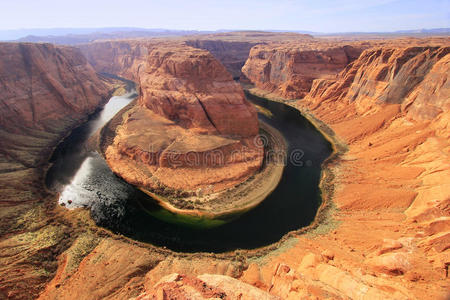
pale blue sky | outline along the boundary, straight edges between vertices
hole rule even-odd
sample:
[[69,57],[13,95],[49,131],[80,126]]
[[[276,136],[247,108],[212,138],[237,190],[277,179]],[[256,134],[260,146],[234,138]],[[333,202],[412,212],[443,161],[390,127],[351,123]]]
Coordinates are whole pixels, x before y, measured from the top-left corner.
[[306,30],[320,32],[377,31],[387,31],[426,28],[450,27],[450,0],[376,0],[372,1],[352,0],[279,0],[275,1],[267,0],[229,0],[225,1],[189,0],[169,0],[163,1],[141,0],[79,0],[75,1],[63,0],[0,0],[0,29],[75,27],[132,27],[205,30],[228,29],[253,29]]

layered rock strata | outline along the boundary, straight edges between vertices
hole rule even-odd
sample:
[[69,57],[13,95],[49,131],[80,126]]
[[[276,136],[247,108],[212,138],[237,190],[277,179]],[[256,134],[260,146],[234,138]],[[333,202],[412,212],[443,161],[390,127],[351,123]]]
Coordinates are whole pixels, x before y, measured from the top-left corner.
[[79,50],[69,47],[56,47],[50,44],[8,43],[1,43],[0,48],[0,151],[2,192],[0,198],[4,202],[24,201],[13,189],[23,190],[24,198],[30,185],[34,183],[41,174],[40,168],[46,163],[52,149],[66,133],[70,129],[86,118],[88,114],[94,112],[107,97],[109,88],[98,76]]
[[259,141],[259,127],[255,108],[246,101],[242,90],[222,65],[209,52],[177,44],[150,46],[145,66],[138,73],[140,94],[137,105],[126,113],[112,145],[106,151],[106,158],[113,171],[132,184],[151,190],[164,188],[202,195],[218,192],[234,186],[246,180],[261,167],[264,150]]
[[172,40],[171,44],[178,43],[209,51],[216,59],[222,63],[234,79],[241,77],[242,73],[241,69],[248,57],[250,49],[256,45],[284,41],[292,41],[308,43],[315,41],[311,35],[294,33],[246,31],[238,31],[215,34],[195,35],[186,37],[168,38],[137,39],[102,41],[98,41],[86,44],[77,45],[88,60],[97,71],[121,76],[131,80],[136,80],[135,76],[139,66],[144,64],[148,53],[147,49],[149,45],[163,44],[168,42],[168,40]]
[[331,79],[335,77],[341,70],[360,55],[362,48],[348,45],[337,46],[324,45],[317,43],[274,44],[258,45],[252,48],[247,61],[242,69],[243,74],[258,88],[265,91],[273,93],[284,98],[290,99],[301,98],[305,96],[310,90],[313,80],[318,78]]
[[[333,218],[340,223],[326,234],[300,237],[298,244],[262,267],[252,265],[241,279],[258,286],[264,286],[274,294],[283,298],[320,297],[371,299],[378,298],[409,299],[415,298],[438,299],[448,297],[449,234],[448,180],[450,169],[449,108],[450,92],[448,83],[450,54],[448,47],[394,47],[390,46],[365,50],[358,59],[349,65],[333,80],[319,79],[313,82],[311,93],[296,103],[299,108],[326,132],[336,132],[330,136],[341,149],[349,149],[326,169],[333,174],[334,192],[331,199],[336,208]],[[326,229],[326,224],[318,226],[319,231]]]
[[250,299],[273,300],[281,299],[253,286],[242,282],[229,276],[209,274],[203,274],[196,277],[177,274],[177,272],[164,277],[154,286],[149,290],[137,297],[136,300],[157,299],[161,294],[168,299],[184,299],[199,300],[216,298],[219,299]]
[[101,41],[77,46],[89,62],[97,72],[117,75],[133,81],[137,80],[136,76],[140,67],[144,64],[148,55],[148,46],[151,42],[144,40],[133,40],[119,41]]
[[108,97],[110,86],[104,83],[78,49],[67,47],[58,47],[48,44],[10,43],[0,43],[0,221],[0,299],[34,299],[41,292],[46,282],[50,280],[57,268],[56,256],[66,250],[71,241],[71,230],[63,222],[55,221],[52,209],[58,202],[46,193],[43,181],[44,172],[53,149],[70,130],[85,120],[89,114],[94,112]]
[[[448,299],[448,232],[449,228],[448,203],[449,128],[448,103],[448,54],[436,60],[438,50],[423,49],[433,55],[423,61],[430,63],[425,73],[413,68],[409,76],[402,77],[409,82],[417,71],[425,76],[401,99],[392,104],[376,100],[378,104],[368,105],[363,98],[386,94],[380,83],[361,89],[354,85],[352,89],[360,91],[353,102],[347,100],[348,88],[356,80],[348,69],[334,80],[313,82],[313,94],[297,106],[308,116],[316,119],[318,125],[333,138],[346,144],[348,152],[326,167],[334,176],[324,178],[330,184],[324,184],[326,194],[332,190],[330,212],[316,230],[300,235],[294,235],[272,248],[250,252],[239,250],[229,254],[176,254],[141,243],[133,242],[96,227],[84,210],[66,210],[44,204],[53,203],[56,199],[46,198],[43,204],[23,204],[12,207],[3,206],[0,212],[0,245],[2,256],[0,260],[0,298],[15,299],[34,299],[41,293],[40,299],[107,298],[132,299],[151,289],[165,276],[173,273],[188,274],[195,278],[202,274],[221,274],[238,279],[283,299],[349,299]],[[2,191],[8,191],[10,200],[27,199],[42,200],[42,197],[28,196],[32,189],[23,173],[17,174],[14,186],[10,178]],[[363,70],[376,76],[377,65],[383,62],[373,53],[374,65],[368,60],[361,65],[359,85],[369,81]],[[408,44],[416,44],[418,40],[391,41],[384,51],[402,53]],[[178,289],[200,286],[175,280]],[[387,89],[395,88],[386,77],[379,75]],[[410,67],[416,64],[408,61],[421,56],[417,54],[403,58]],[[421,39],[421,46],[433,44],[427,39]],[[338,82],[347,81],[347,87],[338,88]],[[397,71],[389,71],[394,79],[403,68]],[[215,288],[216,284],[202,280],[208,287]],[[387,59],[394,63],[401,53]],[[44,291],[43,287],[49,278],[53,278]],[[364,42],[369,48],[373,41]],[[158,288],[165,289],[164,282]]]
[[203,49],[208,51],[213,54],[215,58],[221,62],[231,74],[234,79],[238,79],[243,75],[241,70],[245,63],[248,57],[251,48],[261,42],[239,41],[228,41],[209,39],[195,39],[186,41],[186,44],[195,48]]

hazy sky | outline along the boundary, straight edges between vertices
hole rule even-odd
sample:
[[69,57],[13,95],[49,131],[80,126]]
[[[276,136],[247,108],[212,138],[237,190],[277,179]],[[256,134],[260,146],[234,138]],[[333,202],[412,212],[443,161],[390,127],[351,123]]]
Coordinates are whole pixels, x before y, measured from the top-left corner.
[[0,29],[75,27],[132,27],[209,30],[224,29],[262,29],[305,30],[325,32],[360,31],[387,31],[422,28],[450,27],[450,0],[376,0],[372,1],[354,0],[279,0],[275,1],[267,0],[229,0],[225,1],[189,0],[169,0],[163,1],[141,0],[17,0],[0,0]]

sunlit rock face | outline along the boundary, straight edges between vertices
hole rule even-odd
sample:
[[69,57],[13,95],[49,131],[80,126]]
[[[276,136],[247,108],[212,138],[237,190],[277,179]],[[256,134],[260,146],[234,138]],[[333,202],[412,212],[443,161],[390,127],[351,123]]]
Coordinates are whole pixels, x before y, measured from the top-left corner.
[[245,180],[260,168],[262,161],[263,149],[258,139],[258,123],[256,110],[246,100],[241,88],[226,70],[209,52],[179,44],[173,44],[150,46],[145,66],[139,69],[137,76],[139,84],[139,97],[137,105],[125,114],[123,123],[118,129],[114,144],[107,149],[106,156],[111,168],[130,183],[149,188],[164,186],[179,190],[192,190],[203,188],[207,193],[221,190],[235,185]]
[[194,300],[219,299],[250,299],[273,300],[279,300],[280,298],[249,284],[244,283],[234,278],[225,275],[207,274],[203,274],[196,277],[191,275],[182,275],[174,273],[164,277],[156,284],[137,297],[136,300],[157,299],[159,295],[164,295],[167,299]]
[[258,88],[272,93],[278,96],[290,99],[303,98],[310,90],[313,80],[318,78],[331,79],[349,64],[359,56],[364,46],[359,45],[355,46],[345,45],[330,45],[325,43],[311,42],[295,43],[291,43],[259,45],[252,48],[250,52],[249,57],[242,70],[245,76]]
[[[360,114],[365,114],[369,111],[376,111],[382,106],[388,104],[400,104],[402,108],[411,117],[418,120],[432,119],[442,112],[448,110],[450,94],[449,90],[448,75],[449,57],[450,47],[419,47],[387,47],[370,49],[363,52],[355,62],[347,66],[335,80],[315,80],[308,98],[310,100],[341,100],[347,102],[354,103],[357,110]],[[315,103],[319,105],[320,101]]]
[[[43,173],[39,168],[46,163],[52,149],[67,132],[86,118],[88,114],[93,112],[107,99],[108,87],[97,74],[78,49],[47,44],[17,43],[0,43],[0,148],[1,176],[0,181],[2,192],[0,199],[19,201],[33,197],[29,192],[20,193],[16,189],[28,191]],[[10,198],[9,192],[16,196]]]
[[[362,266],[377,276],[381,274],[390,276],[392,291],[405,291],[404,297],[443,298],[448,297],[448,286],[439,286],[436,282],[447,279],[448,253],[449,200],[450,152],[450,92],[448,80],[450,72],[450,50],[447,39],[439,45],[414,45],[417,41],[409,40],[409,45],[391,43],[385,46],[365,50],[357,60],[350,64],[334,79],[318,79],[314,81],[310,93],[296,104],[327,124],[348,147],[339,166],[339,173],[336,183],[339,189],[333,198],[341,213],[348,213],[336,233],[335,249],[344,245],[339,239],[353,242],[344,244],[354,252],[361,251],[364,257]],[[356,218],[366,230],[359,232],[353,231]],[[404,279],[417,283],[405,290]],[[424,293],[419,286],[434,286]],[[342,290],[349,296],[351,291],[343,286]],[[349,265],[351,258],[346,262],[340,268]],[[432,258],[424,262],[423,257]],[[313,270],[320,271],[319,265]],[[363,276],[355,276],[360,280]]]

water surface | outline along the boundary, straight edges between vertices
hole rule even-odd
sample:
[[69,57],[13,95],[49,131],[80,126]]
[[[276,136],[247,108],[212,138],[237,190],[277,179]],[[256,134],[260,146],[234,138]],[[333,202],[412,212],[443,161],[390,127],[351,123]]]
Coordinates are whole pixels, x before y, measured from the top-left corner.
[[142,208],[141,203],[146,203],[146,210],[152,210],[155,215],[164,215],[165,220],[178,217],[156,205],[148,204],[148,196],[123,181],[112,173],[102,158],[97,153],[83,151],[86,140],[114,114],[113,108],[117,111],[132,99],[126,97],[111,99],[103,111],[71,134],[54,154],[55,165],[50,171],[47,178],[48,185],[55,190],[61,192],[60,203],[64,203],[68,208],[81,206],[90,207],[92,216],[98,225],[138,240],[160,246],[164,246],[176,251],[191,252],[203,251],[212,252],[220,252],[237,249],[249,249],[264,246],[277,241],[288,232],[309,225],[314,218],[320,203],[320,191],[318,187],[320,179],[321,164],[332,152],[331,145],[298,111],[287,105],[248,95],[249,100],[264,108],[266,114],[259,114],[259,118],[280,131],[288,143],[287,163],[281,180],[275,191],[257,207],[235,220],[215,228],[193,228],[163,221],[151,216]]

